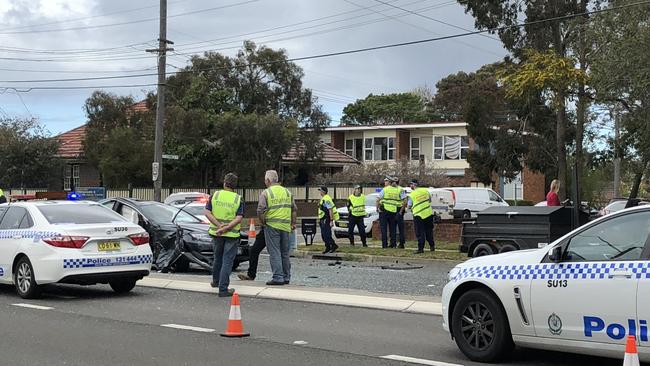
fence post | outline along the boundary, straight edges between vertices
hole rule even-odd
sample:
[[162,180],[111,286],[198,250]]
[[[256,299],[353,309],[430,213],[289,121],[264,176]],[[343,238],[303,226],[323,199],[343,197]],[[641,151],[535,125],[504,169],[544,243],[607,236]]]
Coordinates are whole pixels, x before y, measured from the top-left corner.
[[129,198],[133,198],[133,188],[131,183],[129,183],[128,186],[128,196]]
[[338,199],[337,194],[337,185],[338,184],[334,183],[334,198],[332,199],[336,200]]
[[243,202],[247,202],[246,199],[246,188],[243,188],[242,191]]
[[310,188],[309,185],[305,185],[305,202],[308,202],[309,200],[309,192]]

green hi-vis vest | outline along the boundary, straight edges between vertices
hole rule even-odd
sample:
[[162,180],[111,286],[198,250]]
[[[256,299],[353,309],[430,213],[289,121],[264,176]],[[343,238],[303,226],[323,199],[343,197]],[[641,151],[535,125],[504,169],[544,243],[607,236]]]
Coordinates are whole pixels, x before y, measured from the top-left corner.
[[349,200],[351,204],[351,210],[350,214],[353,216],[358,217],[365,217],[366,215],[365,204],[365,195],[361,194],[360,196],[355,196],[354,194],[349,196]]
[[[324,203],[327,202],[332,206],[332,210],[334,214],[334,216],[333,220],[339,220],[340,217],[338,212],[331,197],[330,196],[326,194],[321,199],[319,203],[318,210],[318,218],[320,219],[324,218],[326,214],[327,208],[325,208]],[[330,220],[332,219],[330,216]]]
[[380,202],[386,212],[397,213],[398,209],[402,206],[402,200],[400,199],[401,191],[399,187],[388,186],[383,188],[383,197]]
[[411,198],[412,202],[412,207],[411,207],[414,217],[418,217],[422,219],[425,219],[433,215],[433,211],[430,200],[431,198],[430,194],[427,189],[423,188],[418,188],[409,194]]
[[0,189],[0,197],[4,196],[4,193],[2,189]]
[[[215,218],[223,224],[227,224],[236,218],[238,209],[240,205],[241,199],[239,195],[233,192],[222,190],[220,190],[215,192],[211,200],[212,208],[212,213]],[[229,231],[220,235],[221,237],[236,238],[240,238],[240,223]],[[210,223],[209,234],[216,237],[218,228]]]
[[287,232],[291,232],[292,202],[292,195],[288,190],[280,185],[274,185],[266,189],[267,209],[265,216],[266,225],[281,231]]

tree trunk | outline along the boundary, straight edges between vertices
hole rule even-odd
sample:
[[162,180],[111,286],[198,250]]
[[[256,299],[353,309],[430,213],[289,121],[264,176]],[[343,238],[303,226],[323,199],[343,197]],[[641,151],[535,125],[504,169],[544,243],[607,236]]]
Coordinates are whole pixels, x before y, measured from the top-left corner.
[[566,199],[567,179],[567,168],[566,145],[566,100],[565,93],[561,92],[558,96],[557,106],[556,133],[557,163],[557,170],[558,174],[557,178],[562,182],[559,194],[561,201]]
[[631,190],[629,197],[630,200],[636,198],[637,198],[644,172],[640,171],[635,173],[634,181]]
[[576,165],[575,165],[577,172],[575,176],[577,180],[575,183],[578,191],[578,193],[583,193],[581,187],[580,182],[582,178],[582,173],[584,169],[584,151],[583,147],[585,126],[587,122],[587,109],[588,103],[584,85],[579,85],[576,117],[576,150],[575,155]]

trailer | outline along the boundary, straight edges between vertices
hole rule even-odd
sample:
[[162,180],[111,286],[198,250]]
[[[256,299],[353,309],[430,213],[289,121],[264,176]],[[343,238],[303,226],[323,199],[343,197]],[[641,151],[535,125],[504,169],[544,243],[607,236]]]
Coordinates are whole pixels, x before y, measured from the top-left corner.
[[573,229],[588,221],[588,216],[581,212],[577,226],[573,221],[573,207],[534,207],[524,206],[514,207],[492,207],[480,212],[475,220],[463,222],[460,251],[474,257],[525,249],[539,248],[545,246],[569,232]]

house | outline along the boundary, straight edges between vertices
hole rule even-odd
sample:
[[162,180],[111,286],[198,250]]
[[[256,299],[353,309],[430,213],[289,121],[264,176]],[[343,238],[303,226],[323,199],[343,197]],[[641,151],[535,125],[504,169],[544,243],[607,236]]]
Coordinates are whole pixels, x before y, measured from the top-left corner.
[[[428,163],[433,162],[436,167],[448,177],[453,186],[484,186],[473,178],[467,158],[468,152],[475,147],[474,142],[468,137],[466,122],[434,122],[430,123],[387,125],[357,126],[339,126],[326,128],[320,137],[321,141],[365,164],[381,161],[391,161],[403,159]],[[509,201],[515,199],[536,202],[545,200],[545,176],[525,169],[517,178],[511,181],[497,176],[491,187]]]
[[86,125],[83,125],[74,129],[61,134],[56,137],[60,145],[56,156],[63,160],[65,164],[63,170],[61,177],[61,184],[57,189],[71,190],[73,184],[75,189],[79,187],[96,187],[100,185],[100,175],[98,170],[87,162],[84,156],[84,151],[83,144],[85,139]]

